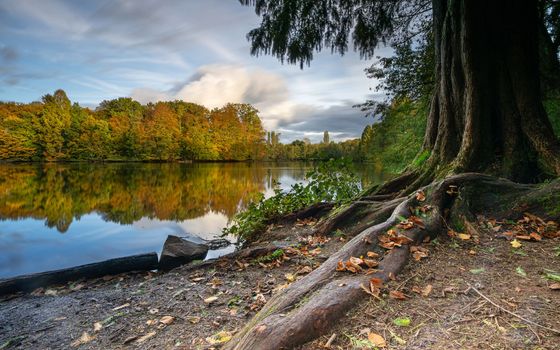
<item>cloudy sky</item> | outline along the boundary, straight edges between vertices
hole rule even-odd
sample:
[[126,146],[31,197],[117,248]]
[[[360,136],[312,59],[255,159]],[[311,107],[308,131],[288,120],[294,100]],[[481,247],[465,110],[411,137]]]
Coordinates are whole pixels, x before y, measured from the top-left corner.
[[364,126],[372,121],[351,105],[362,102],[372,94],[369,88],[376,84],[366,78],[363,70],[373,62],[359,59],[357,54],[350,53],[342,57],[325,52],[317,54],[311,66],[302,70],[296,65],[282,65],[277,59],[268,56],[250,57],[246,33],[260,23],[252,8],[241,6],[237,0],[97,0],[93,1],[63,0],[0,0],[0,100],[23,102],[39,100],[41,96],[60,88],[64,89],[72,101],[95,108],[102,100],[130,96],[142,102],[177,99],[199,103],[211,108],[230,102],[245,102],[253,104],[259,109],[266,129],[282,132],[281,140],[285,142],[305,137],[318,141],[325,129],[329,131],[332,139],[340,140],[359,136]]

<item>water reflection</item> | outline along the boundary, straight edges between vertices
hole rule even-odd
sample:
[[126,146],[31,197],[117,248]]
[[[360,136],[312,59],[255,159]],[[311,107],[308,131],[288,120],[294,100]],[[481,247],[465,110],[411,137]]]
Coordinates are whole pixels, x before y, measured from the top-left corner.
[[[215,238],[233,215],[261,194],[271,195],[274,182],[280,182],[283,188],[302,181],[312,165],[303,163],[245,163],[147,164],[137,163],[81,164],[42,164],[30,165],[0,164],[0,278],[67,267],[117,257],[154,251],[159,252],[168,233],[198,241]],[[384,175],[363,168],[363,183],[375,182]],[[221,251],[209,252],[209,258],[228,252],[231,248]]]

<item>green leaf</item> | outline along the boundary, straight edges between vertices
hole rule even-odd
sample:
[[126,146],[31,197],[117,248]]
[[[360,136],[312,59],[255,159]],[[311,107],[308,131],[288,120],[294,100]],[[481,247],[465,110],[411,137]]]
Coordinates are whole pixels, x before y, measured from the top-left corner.
[[472,269],[469,271],[473,274],[480,274],[484,272],[485,272],[485,268],[480,268],[476,269]]
[[545,270],[545,278],[553,281],[560,282],[560,274],[554,271],[550,270]]
[[402,327],[407,327],[409,326],[411,322],[410,318],[406,317],[401,317],[394,319],[393,322],[396,325]]
[[523,277],[527,277],[527,273],[522,269],[524,268],[518,267],[516,269],[516,273],[521,276]]

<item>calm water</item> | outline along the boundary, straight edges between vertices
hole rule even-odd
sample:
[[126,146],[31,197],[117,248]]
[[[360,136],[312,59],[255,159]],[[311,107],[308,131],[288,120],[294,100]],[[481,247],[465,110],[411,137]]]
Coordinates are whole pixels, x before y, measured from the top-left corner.
[[[73,266],[129,255],[160,251],[167,235],[172,234],[185,237],[198,242],[217,238],[232,216],[261,194],[271,195],[273,183],[278,181],[284,189],[295,183],[303,181],[305,174],[312,166],[304,163],[235,163],[161,164],[120,163],[116,164],[56,164],[34,165],[0,165],[0,278]],[[379,181],[383,176],[367,169],[360,169],[363,184]],[[209,252],[207,259],[233,251],[234,246]]]

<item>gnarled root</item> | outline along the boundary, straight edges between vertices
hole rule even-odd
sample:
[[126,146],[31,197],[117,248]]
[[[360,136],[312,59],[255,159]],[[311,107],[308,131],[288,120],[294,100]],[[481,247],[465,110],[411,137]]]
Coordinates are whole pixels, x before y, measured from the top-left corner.
[[[414,194],[399,200],[399,204],[393,209],[390,217],[383,222],[364,229],[309,275],[293,283],[290,287],[274,296],[254,318],[226,345],[226,349],[263,350],[293,348],[316,338],[326,333],[332,324],[366,295],[362,286],[368,286],[370,279],[374,277],[385,281],[402,270],[408,260],[411,244],[420,244],[427,235],[434,236],[441,232],[444,225],[444,213],[452,207],[459,188],[472,189],[478,186],[492,186],[500,192],[505,191],[518,194],[527,192],[531,187],[522,185],[480,174],[467,173],[451,177],[423,188],[427,200],[420,203]],[[413,240],[410,245],[404,244],[389,251],[379,263],[378,271],[372,274],[341,272],[336,271],[338,262],[347,260],[351,257],[365,256],[368,251],[381,251],[377,245],[380,236],[399,223],[401,217],[411,217],[411,208],[431,206],[422,220],[424,225],[416,225],[399,233]]]

